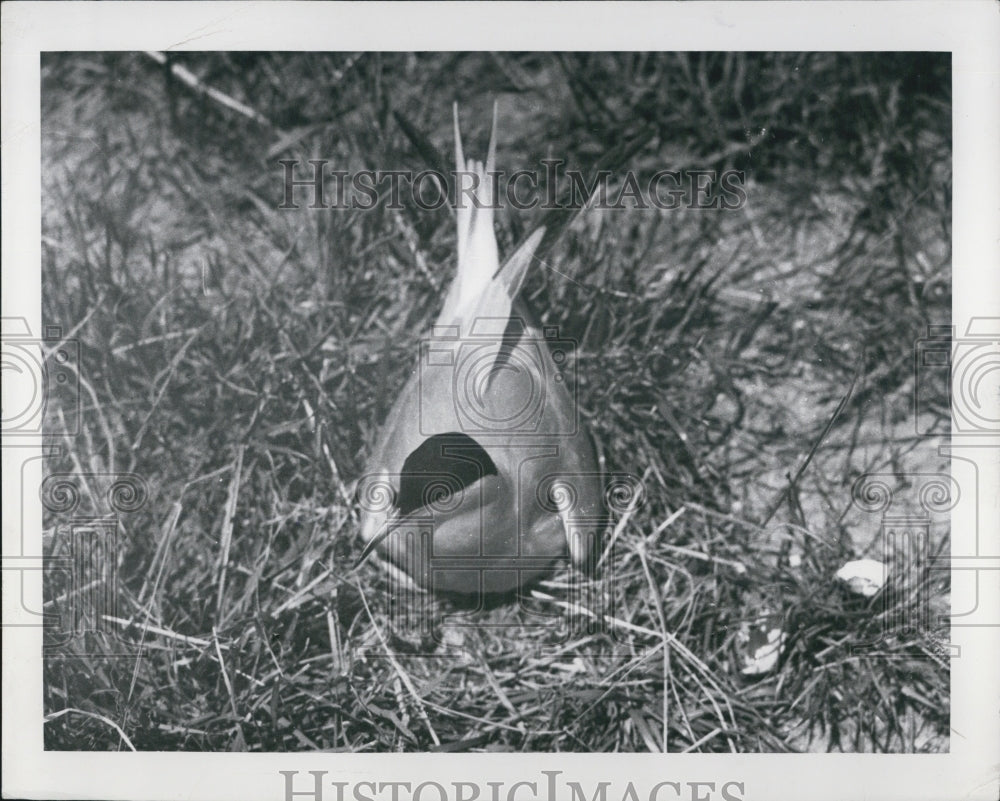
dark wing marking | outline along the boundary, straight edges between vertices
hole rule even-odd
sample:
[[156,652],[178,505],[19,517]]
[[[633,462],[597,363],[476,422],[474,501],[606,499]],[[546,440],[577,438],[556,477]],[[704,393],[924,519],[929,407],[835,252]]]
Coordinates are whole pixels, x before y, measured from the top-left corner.
[[[497,466],[480,444],[464,433],[450,432],[430,437],[410,453],[404,462],[400,479],[400,488],[394,499],[393,507],[396,513],[390,517],[407,515],[425,506],[432,500],[442,501],[489,475],[498,475]],[[388,525],[367,543],[353,567],[360,565],[380,543],[393,532],[392,525]]]
[[466,488],[487,475],[498,475],[498,470],[492,459],[479,443],[464,433],[450,432],[429,437],[408,456],[403,465],[396,505],[400,514],[406,515],[428,504],[430,494],[436,491],[452,494]]

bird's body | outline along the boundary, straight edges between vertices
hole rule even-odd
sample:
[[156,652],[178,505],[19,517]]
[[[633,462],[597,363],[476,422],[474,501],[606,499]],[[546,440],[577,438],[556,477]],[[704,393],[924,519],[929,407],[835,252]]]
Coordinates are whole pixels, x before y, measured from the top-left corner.
[[588,565],[596,546],[595,522],[601,513],[601,483],[593,446],[577,412],[570,343],[537,324],[516,296],[546,229],[536,229],[501,267],[493,227],[493,137],[486,164],[463,160],[456,113],[456,164],[460,178],[478,185],[458,200],[458,270],[432,333],[422,343],[419,362],[388,415],[359,488],[366,553],[377,544],[381,552],[425,589],[468,594],[501,593],[517,589],[551,571],[553,564],[569,554],[577,565]]

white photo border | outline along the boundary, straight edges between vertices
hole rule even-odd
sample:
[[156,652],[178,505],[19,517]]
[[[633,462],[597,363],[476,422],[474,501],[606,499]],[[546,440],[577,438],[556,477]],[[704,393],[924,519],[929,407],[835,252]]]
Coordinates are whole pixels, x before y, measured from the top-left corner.
[[[953,323],[960,335],[973,317],[1000,317],[1000,58],[1000,16],[993,0],[928,2],[857,2],[690,3],[473,3],[97,2],[7,3],[2,6],[2,228],[2,315],[26,318],[33,331],[41,327],[40,53],[47,51],[132,50],[558,50],[951,51],[953,83]],[[437,782],[450,789],[454,782],[506,782],[502,798],[515,781],[545,782],[543,771],[557,770],[586,788],[610,780],[608,798],[617,800],[626,781],[633,780],[643,800],[658,782],[678,782],[684,794],[659,793],[659,799],[694,798],[709,791],[690,784],[714,782],[713,800],[728,782],[731,797],[752,800],[997,798],[1000,751],[1000,631],[988,625],[953,628],[950,641],[962,650],[951,663],[952,729],[950,753],[921,755],[396,754],[232,754],[45,752],[43,746],[42,629],[5,626],[3,630],[3,791],[4,797],[134,799],[338,799],[335,781],[346,782],[345,800],[361,782]],[[1000,583],[1000,451],[995,440],[977,441],[955,442],[953,474],[960,485],[979,479],[980,508],[956,507],[952,529],[970,531],[979,516],[980,554],[995,567],[977,572],[980,605],[997,602]],[[3,562],[41,551],[41,510],[20,507],[22,464],[41,455],[40,442],[17,447],[3,444]],[[20,581],[4,581],[4,623],[22,602]],[[35,584],[24,584],[28,608],[41,608],[41,571]],[[324,771],[322,796],[313,796],[311,771]],[[953,570],[953,587],[970,579]],[[282,771],[296,771],[288,788]]]

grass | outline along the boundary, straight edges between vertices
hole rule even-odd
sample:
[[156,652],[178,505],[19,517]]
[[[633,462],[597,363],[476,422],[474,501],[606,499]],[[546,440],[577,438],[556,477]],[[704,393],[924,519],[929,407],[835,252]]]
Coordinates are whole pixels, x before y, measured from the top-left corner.
[[[144,494],[119,514],[114,558],[95,561],[93,580],[114,586],[110,605],[96,608],[67,568],[75,557],[67,505],[47,504],[48,609],[77,611],[77,636],[53,634],[44,658],[47,749],[449,751],[939,751],[948,749],[949,667],[926,630],[894,630],[888,621],[948,610],[948,583],[926,570],[893,569],[889,589],[871,599],[850,593],[834,576],[844,562],[866,554],[881,558],[880,518],[852,503],[852,486],[865,472],[892,474],[901,499],[911,474],[948,469],[914,426],[913,345],[931,323],[948,323],[950,304],[950,66],[939,54],[404,54],[173,54],[166,66],[148,55],[87,53],[43,57],[43,319],[80,343],[81,431],[55,440],[47,475],[74,474],[76,519],[107,516],[110,484],[129,473]],[[454,268],[454,228],[448,209],[282,210],[281,158],[325,158],[341,169],[423,169],[451,149],[451,102],[462,103],[467,153],[484,143],[493,99],[501,103],[498,166],[512,171],[554,156],[579,169],[646,124],[658,132],[628,165],[642,178],[662,169],[744,170],[749,201],[738,211],[588,210],[528,280],[524,295],[546,323],[575,341],[579,405],[609,470],[643,477],[644,500],[617,519],[604,573],[588,585],[560,571],[518,602],[472,612],[432,598],[429,629],[394,602],[392,581],[372,563],[351,569],[360,550],[353,490],[381,421],[412,365]],[[783,631],[779,660],[756,677],[743,674],[749,639],[757,629]],[[497,225],[502,252],[532,225],[538,212],[504,210]],[[946,387],[940,386],[921,424],[948,431]],[[933,519],[930,550],[947,548],[947,524]],[[64,424],[52,407],[48,432]]]

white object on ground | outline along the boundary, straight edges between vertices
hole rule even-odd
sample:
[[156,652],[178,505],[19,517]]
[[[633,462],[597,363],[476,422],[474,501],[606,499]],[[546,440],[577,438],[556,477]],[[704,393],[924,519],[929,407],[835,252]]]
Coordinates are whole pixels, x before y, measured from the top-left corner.
[[887,579],[887,569],[885,564],[876,560],[866,558],[847,562],[839,569],[836,575],[838,579],[844,581],[852,592],[868,597],[874,596],[884,585]]

